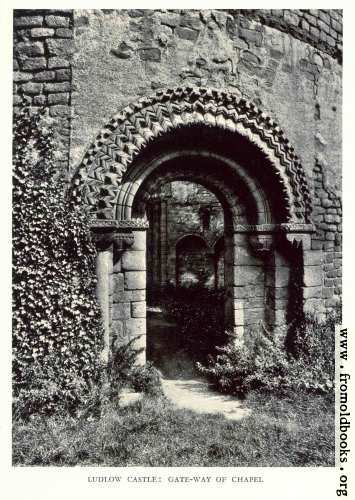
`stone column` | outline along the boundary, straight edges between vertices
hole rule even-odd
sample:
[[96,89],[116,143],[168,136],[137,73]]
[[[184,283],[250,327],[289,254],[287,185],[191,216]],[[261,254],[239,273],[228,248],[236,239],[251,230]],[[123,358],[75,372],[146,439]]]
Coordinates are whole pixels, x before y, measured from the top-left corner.
[[319,321],[323,321],[325,318],[325,312],[324,301],[322,297],[323,270],[322,267],[322,252],[319,250],[311,250],[311,234],[298,234],[291,233],[286,235],[289,242],[301,246],[303,264],[303,285],[302,290],[303,310],[304,314],[310,313],[316,315]]
[[112,244],[103,249],[99,247],[98,250],[96,260],[96,269],[97,279],[96,292],[97,298],[101,311],[104,334],[103,350],[101,354],[101,359],[106,365],[109,359],[110,347],[110,325],[111,321],[110,314],[110,279],[112,271],[112,264],[113,246]]
[[[138,347],[145,347],[146,343],[146,263],[146,230],[149,224],[145,221],[137,220],[118,221],[114,220],[99,220],[92,223],[93,236],[98,248],[97,261],[97,297],[101,309],[104,328],[104,348],[102,356],[104,361],[108,362],[111,345],[114,349],[121,343],[137,337],[135,344]],[[139,362],[145,363],[145,350],[140,357]],[[113,256],[116,258],[113,266]]]
[[146,360],[146,227],[133,229],[132,232],[134,240],[132,246],[124,251],[122,258],[122,270],[124,278],[124,292],[126,308],[125,327],[128,340],[135,338],[134,346],[138,348],[143,348],[144,350],[140,355],[138,361],[140,364],[144,364]]
[[161,200],[160,225],[160,259],[161,271],[160,275],[161,283],[162,288],[166,286],[168,281],[168,268],[167,264],[168,254],[167,233],[168,229],[167,224],[168,226],[168,217],[167,200],[162,197]]

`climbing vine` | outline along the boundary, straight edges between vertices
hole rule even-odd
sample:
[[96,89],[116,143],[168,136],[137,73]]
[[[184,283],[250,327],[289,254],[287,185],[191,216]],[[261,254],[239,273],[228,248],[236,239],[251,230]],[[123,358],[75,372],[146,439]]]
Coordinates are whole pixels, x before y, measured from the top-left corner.
[[100,316],[94,293],[95,283],[95,250],[91,241],[87,215],[80,207],[74,207],[64,193],[64,184],[56,173],[56,156],[51,121],[44,109],[34,113],[25,104],[15,118],[13,129],[13,378],[14,401],[21,401],[27,412],[40,411],[53,412],[61,403],[74,408],[80,396],[98,376],[99,370],[98,362],[102,339],[102,329]]

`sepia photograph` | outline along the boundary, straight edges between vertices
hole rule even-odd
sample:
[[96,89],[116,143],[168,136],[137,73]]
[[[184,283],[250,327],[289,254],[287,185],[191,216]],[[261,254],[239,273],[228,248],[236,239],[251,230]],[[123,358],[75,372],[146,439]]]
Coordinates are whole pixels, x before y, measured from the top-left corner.
[[[83,467],[334,468],[336,464],[335,367],[336,327],[342,324],[342,117],[343,11],[339,9],[42,9],[13,9],[12,346],[12,467]],[[263,482],[261,473],[247,473],[235,473],[236,482]],[[87,478],[90,483],[106,482],[97,472]],[[342,480],[337,494],[347,495]],[[130,482],[145,482],[135,475]]]

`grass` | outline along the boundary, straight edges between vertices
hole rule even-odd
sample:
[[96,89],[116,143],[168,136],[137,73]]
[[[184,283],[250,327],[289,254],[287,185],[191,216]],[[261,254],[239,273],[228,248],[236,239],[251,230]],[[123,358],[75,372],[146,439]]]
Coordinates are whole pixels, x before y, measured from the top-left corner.
[[239,421],[226,420],[222,415],[202,415],[186,410],[176,409],[164,396],[146,397],[128,408],[120,408],[112,404],[106,408],[99,420],[81,419],[60,416],[54,417],[34,417],[29,422],[15,421],[13,427],[13,465],[29,466],[206,466],[334,466],[334,404],[329,397],[301,394],[285,398],[269,395],[255,394],[247,397],[245,405],[252,409],[251,415]]

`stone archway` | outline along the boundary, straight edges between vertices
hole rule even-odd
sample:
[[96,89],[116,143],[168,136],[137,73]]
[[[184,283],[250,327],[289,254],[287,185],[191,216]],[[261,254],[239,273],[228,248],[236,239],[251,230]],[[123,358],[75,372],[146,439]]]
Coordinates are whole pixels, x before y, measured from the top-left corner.
[[[99,246],[98,262],[99,298],[103,311],[106,335],[106,352],[111,344],[140,334],[141,345],[145,346],[145,238],[146,222],[133,213],[134,200],[145,181],[159,170],[179,157],[198,157],[224,165],[226,178],[220,178],[214,174],[209,166],[203,174],[205,179],[226,202],[231,213],[229,231],[226,237],[226,268],[225,275],[228,279],[228,305],[231,325],[236,335],[241,335],[248,324],[266,319],[275,327],[285,324],[291,264],[286,256],[290,248],[299,249],[303,267],[302,300],[304,310],[313,306],[319,295],[320,285],[318,281],[320,261],[319,253],[311,251],[310,234],[313,230],[311,222],[311,199],[302,165],[282,130],[253,104],[227,93],[209,89],[180,88],[160,92],[150,98],[142,98],[115,115],[91,145],[72,179],[72,195],[76,202],[89,205],[93,218],[93,230]],[[242,140],[240,152],[250,149],[254,164],[249,167],[246,161],[239,163],[238,150],[226,155],[212,145],[197,144],[195,148],[182,148],[172,137],[196,126],[211,136],[215,135],[225,145]],[[253,213],[253,218],[238,218],[238,208],[234,202],[237,184],[244,192],[246,212]],[[257,307],[250,307],[253,291],[251,285],[262,276]],[[163,143],[165,136],[171,140],[167,149]],[[144,154],[153,146],[151,157]],[[272,184],[272,191],[267,188],[268,178]],[[166,173],[174,177],[174,168]],[[197,177],[202,173],[194,172]]]

